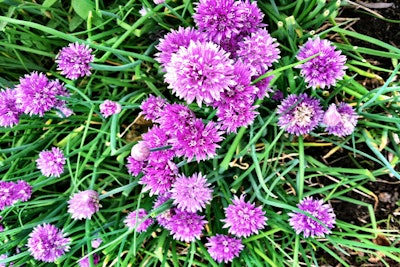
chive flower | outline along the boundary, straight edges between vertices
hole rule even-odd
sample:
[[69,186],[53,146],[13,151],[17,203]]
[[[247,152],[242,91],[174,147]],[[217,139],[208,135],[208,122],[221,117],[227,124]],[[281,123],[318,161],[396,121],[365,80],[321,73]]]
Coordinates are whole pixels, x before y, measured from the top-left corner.
[[99,201],[99,196],[97,192],[93,190],[86,190],[74,194],[68,202],[69,206],[68,207],[68,212],[72,215],[71,217],[76,220],[87,219],[91,219],[92,215],[99,211],[100,206]]
[[138,232],[143,232],[147,230],[149,226],[153,223],[153,219],[151,218],[145,218],[148,214],[146,210],[141,208],[135,211],[130,212],[127,216],[124,221],[125,225],[130,229],[134,229]]
[[344,66],[346,62],[346,56],[342,55],[340,50],[336,50],[336,47],[328,40],[321,39],[318,37],[314,39],[310,38],[300,49],[297,55],[297,60],[303,60],[314,55],[320,54],[319,55],[296,67],[301,70],[301,75],[305,77],[305,81],[308,85],[308,87],[324,89],[326,87],[328,88],[335,85],[337,80],[341,80],[345,74],[346,65]]
[[66,159],[64,156],[63,152],[60,148],[56,147],[51,147],[51,151],[47,150],[42,151],[39,153],[39,157],[36,161],[37,165],[37,167],[45,177],[60,177],[64,170],[64,166],[66,161]]
[[9,89],[5,89],[0,91],[0,126],[3,127],[12,127],[18,124],[19,122],[19,118],[22,112],[21,111],[18,107],[16,101],[16,90]]
[[234,258],[238,257],[241,251],[243,250],[244,246],[241,241],[241,239],[239,239],[225,235],[219,234],[207,238],[208,242],[205,245],[209,254],[213,259],[219,263],[223,262],[226,263],[231,262]]
[[58,65],[58,70],[61,70],[61,74],[66,76],[68,79],[75,80],[81,77],[90,76],[92,68],[90,64],[94,61],[94,57],[91,53],[93,49],[90,49],[88,45],[76,43],[70,43],[67,47],[63,47],[56,56],[56,60],[55,61]]
[[175,240],[183,241],[188,243],[200,238],[204,225],[208,222],[203,218],[205,217],[197,214],[197,213],[179,210],[180,209],[176,209],[175,214],[171,218],[166,228],[170,231],[173,236]]
[[[287,214],[290,216],[289,222],[297,234],[303,233],[304,238],[311,237],[323,237],[331,232],[331,230],[334,226],[336,217],[333,210],[329,204],[324,204],[324,200],[313,199],[313,197],[306,197],[297,204],[297,207],[301,210],[308,213],[316,218],[315,219],[308,215],[298,212],[292,212]],[[318,219],[319,221],[315,220]]]
[[342,102],[337,105],[335,104],[331,104],[323,116],[322,123],[328,133],[341,137],[347,136],[353,133],[358,120],[357,118],[357,114],[351,106],[346,103]]
[[118,102],[112,101],[107,99],[99,106],[101,114],[106,118],[110,116],[115,114],[119,114],[121,111],[121,106]]

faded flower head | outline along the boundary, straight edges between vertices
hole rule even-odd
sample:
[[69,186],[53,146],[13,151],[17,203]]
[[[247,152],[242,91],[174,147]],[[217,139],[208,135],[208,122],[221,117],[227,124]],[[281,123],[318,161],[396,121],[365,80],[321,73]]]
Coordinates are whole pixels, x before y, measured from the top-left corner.
[[22,112],[31,116],[33,115],[37,115],[41,117],[48,111],[55,107],[63,106],[66,102],[57,98],[57,96],[68,96],[69,94],[64,86],[59,80],[50,81],[43,73],[33,72],[19,79],[20,83],[16,86],[15,99],[16,104],[18,109]]
[[91,54],[92,50],[87,45],[76,42],[75,43],[71,43],[66,47],[62,48],[57,55],[55,60],[58,65],[58,70],[61,70],[61,74],[66,76],[68,79],[75,80],[79,78],[79,77],[90,76],[92,67],[90,65],[94,60],[94,56]]
[[213,259],[219,263],[224,262],[226,263],[231,262],[234,258],[239,256],[240,252],[243,250],[244,246],[241,242],[241,239],[239,239],[225,235],[217,234],[216,236],[208,237],[208,243],[205,244],[210,255]]
[[229,86],[234,85],[233,76],[233,61],[229,58],[229,54],[220,48],[217,44],[210,42],[191,41],[188,47],[180,47],[178,52],[172,55],[170,63],[166,65],[165,81],[169,84],[168,88],[172,89],[172,92],[180,98],[184,99],[189,104],[196,100],[197,104],[201,106],[203,102],[208,105],[216,101],[220,100],[222,91],[228,90]]
[[187,28],[179,27],[178,30],[173,30],[164,36],[156,47],[160,52],[156,54],[156,60],[164,66],[170,62],[172,55],[178,51],[180,47],[188,47],[191,41],[201,41],[203,42],[207,40],[205,34],[193,28],[189,27]]
[[70,249],[69,244],[71,240],[70,238],[66,238],[63,232],[53,225],[49,224],[37,225],[30,234],[27,243],[28,249],[32,256],[37,260],[48,262],[53,262],[61,256]]
[[174,239],[177,240],[184,241],[188,243],[200,238],[201,233],[204,226],[207,222],[204,218],[204,216],[199,215],[193,212],[184,211],[176,209],[174,214],[167,225],[166,228],[171,231]]
[[65,158],[62,150],[57,147],[52,147],[51,151],[47,150],[39,152],[39,157],[36,161],[37,165],[37,168],[41,171],[44,176],[49,177],[60,177],[64,170],[64,166],[66,161],[66,158]]
[[142,232],[146,231],[149,226],[153,223],[153,219],[151,218],[144,218],[149,215],[148,214],[146,210],[141,208],[137,210],[130,212],[127,216],[124,221],[125,225],[130,229],[136,229],[137,232]]
[[357,114],[351,106],[343,102],[342,102],[337,105],[331,104],[328,109],[324,114],[322,122],[329,134],[332,134],[341,137],[346,136],[352,134],[354,130],[358,120],[357,118]]
[[106,118],[114,114],[117,114],[121,112],[121,105],[117,102],[116,102],[106,99],[100,106],[99,105],[101,114]]
[[144,141],[139,141],[138,143],[134,145],[131,149],[131,157],[134,159],[138,161],[144,161],[148,158],[150,154],[150,150],[149,149]]
[[100,206],[99,201],[99,196],[97,192],[93,190],[85,190],[74,194],[68,202],[69,206],[68,207],[68,212],[72,214],[72,218],[76,220],[87,219],[91,219],[91,216],[98,211]]
[[247,237],[251,235],[251,234],[255,234],[266,225],[267,219],[264,212],[261,206],[257,207],[253,204],[244,201],[244,195],[241,195],[239,199],[236,195],[232,201],[232,204],[225,208],[225,217],[227,218],[220,221],[225,222],[223,228],[229,228],[228,233],[232,234],[238,237]]
[[234,0],[200,0],[198,4],[196,2],[195,13],[193,16],[195,23],[199,30],[205,32],[209,38],[214,42],[218,44],[223,40],[232,38],[238,35],[243,27],[243,23],[240,10],[239,11],[238,3]]
[[310,236],[313,237],[323,237],[331,232],[331,230],[336,222],[336,217],[333,210],[329,204],[322,204],[325,202],[322,200],[315,200],[311,197],[305,197],[297,206],[299,209],[310,214],[320,221],[320,222],[312,218],[308,215],[300,213],[301,212],[287,213],[290,217],[289,222],[290,224],[296,232],[297,235],[303,232],[303,236],[306,238]]
[[177,132],[176,136],[170,139],[174,151],[175,149],[177,157],[182,156],[186,157],[189,162],[195,157],[198,162],[205,160],[209,158],[213,158],[216,154],[216,149],[220,147],[218,144],[223,139],[221,131],[218,131],[218,129],[213,121],[208,122],[206,126],[201,119],[196,119],[193,124],[187,127],[180,132]]
[[190,178],[180,174],[172,186],[171,193],[171,197],[174,201],[173,203],[181,210],[189,211],[193,212],[200,211],[204,208],[206,204],[210,203],[212,196],[212,189],[210,189],[210,185],[207,181],[206,176],[202,176],[201,173],[194,173]]
[[298,135],[307,134],[317,127],[322,118],[323,114],[322,108],[318,99],[311,97],[304,93],[299,95],[292,94],[286,97],[281,103],[278,107],[277,112],[278,116],[278,125],[283,129],[292,134]]
[[[85,256],[78,261],[79,267],[91,267],[89,257],[87,256]],[[100,258],[95,252],[93,255],[93,261],[94,265],[97,265],[99,263],[100,259]]]
[[265,29],[258,29],[257,31],[246,37],[239,44],[239,49],[237,52],[237,56],[242,59],[244,63],[250,66],[252,72],[252,76],[258,76],[264,74],[271,66],[272,68],[272,63],[277,62],[280,57],[280,51],[278,47],[279,45],[276,41],[276,39],[271,37],[270,33]]
[[12,127],[18,124],[19,122],[19,117],[21,113],[21,110],[17,107],[16,98],[16,90],[6,89],[0,91],[0,127]]
[[302,60],[317,54],[320,54],[312,59],[298,66],[301,70],[301,75],[305,77],[305,80],[309,87],[318,88],[328,88],[336,84],[336,81],[342,79],[345,73],[346,66],[344,66],[346,62],[346,56],[342,55],[340,50],[336,51],[334,46],[329,40],[322,40],[318,37],[313,40],[309,39],[300,49],[297,56],[297,60]]

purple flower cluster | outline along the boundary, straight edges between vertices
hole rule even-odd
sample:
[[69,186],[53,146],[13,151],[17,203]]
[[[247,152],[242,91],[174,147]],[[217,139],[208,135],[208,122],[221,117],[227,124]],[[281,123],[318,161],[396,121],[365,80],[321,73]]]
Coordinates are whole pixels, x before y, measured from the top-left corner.
[[328,88],[335,85],[337,80],[342,79],[345,73],[346,66],[344,66],[347,57],[341,54],[341,50],[337,51],[331,42],[327,40],[321,40],[318,36],[317,38],[308,40],[300,49],[297,56],[297,60],[303,60],[314,55],[318,55],[297,67],[301,69],[301,75],[304,76],[305,80],[309,87],[316,88]]
[[9,89],[5,89],[0,91],[0,126],[3,127],[12,127],[18,124],[19,122],[19,118],[22,112],[22,110],[17,106],[16,99],[16,90]]
[[208,238],[208,243],[205,244],[209,253],[211,257],[219,263],[223,262],[227,263],[231,261],[236,257],[240,255],[238,254],[243,250],[244,246],[241,242],[241,240],[236,238],[225,235],[218,234]]
[[24,202],[30,199],[31,197],[32,191],[32,187],[26,182],[22,180],[18,180],[20,181],[14,182],[0,181],[0,211],[14,204],[18,201]]
[[174,239],[187,242],[191,242],[196,239],[200,239],[201,234],[204,226],[207,222],[204,218],[205,217],[194,212],[180,210],[176,209],[174,214],[171,217],[169,221],[166,226],[166,229],[170,230],[171,234],[172,234]]
[[71,240],[70,238],[66,238],[64,233],[55,226],[50,224],[37,225],[30,234],[27,243],[28,249],[32,256],[37,260],[48,262],[53,262],[60,257],[66,252],[69,251],[70,247],[69,244]]
[[87,219],[91,219],[91,216],[98,211],[100,207],[99,200],[99,196],[97,192],[93,190],[87,190],[74,194],[68,202],[69,206],[68,207],[68,212],[72,215],[71,217],[76,220]]
[[351,106],[343,102],[339,103],[339,105],[331,104],[326,112],[324,112],[318,99],[311,97],[304,93],[299,95],[292,94],[285,98],[277,108],[278,120],[278,125],[283,129],[292,134],[299,135],[308,134],[320,124],[325,127],[329,134],[332,134],[341,137],[351,134],[354,130],[357,123],[357,114]]
[[90,63],[94,62],[94,56],[90,53],[93,51],[86,45],[77,43],[71,43],[66,47],[62,48],[59,52],[56,57],[56,62],[58,65],[58,70],[61,70],[61,74],[66,76],[68,79],[75,80],[80,77],[89,76],[91,75],[91,68]]
[[101,114],[106,118],[110,116],[115,114],[119,114],[121,111],[121,105],[117,102],[112,101],[107,99],[99,106]]
[[[90,257],[86,256],[82,258],[78,261],[79,267],[91,267],[89,258]],[[99,263],[100,259],[99,255],[95,254],[93,254],[93,261],[94,265],[97,265]]]
[[[272,77],[259,81],[255,87],[250,82],[270,70],[273,64],[280,58],[278,44],[265,28],[266,24],[262,24],[263,14],[257,6],[256,2],[228,0],[202,0],[196,5],[194,17],[197,28],[180,28],[167,34],[160,42],[157,47],[159,51],[156,55],[163,68],[166,72],[165,81],[174,94],[188,103],[196,102],[201,107],[203,103],[218,110],[216,114],[221,129],[229,133],[236,132],[239,127],[245,127],[252,123],[257,113],[254,103],[257,98],[264,98],[269,90],[269,83]],[[149,118],[148,114],[153,114],[153,110],[143,112]]]
[[66,158],[65,158],[62,150],[57,147],[52,147],[51,151],[46,150],[42,151],[39,153],[39,157],[36,161],[37,165],[37,168],[41,171],[44,176],[49,177],[60,177],[64,170],[64,166],[66,161]]
[[228,233],[232,234],[238,237],[247,237],[253,234],[257,234],[259,230],[265,227],[267,219],[264,212],[262,211],[262,207],[257,207],[251,203],[245,202],[243,194],[239,199],[236,195],[232,201],[232,204],[225,208],[225,219],[221,220],[224,224],[223,228],[229,228]]
[[[304,238],[311,237],[323,237],[331,232],[331,230],[334,226],[336,217],[332,208],[328,204],[324,204],[324,200],[317,200],[310,197],[306,197],[296,206],[304,212],[309,213],[310,215],[298,212],[289,213],[290,218],[289,221],[290,224],[296,232],[296,234],[300,234],[302,231]],[[312,215],[313,217],[309,216]]]

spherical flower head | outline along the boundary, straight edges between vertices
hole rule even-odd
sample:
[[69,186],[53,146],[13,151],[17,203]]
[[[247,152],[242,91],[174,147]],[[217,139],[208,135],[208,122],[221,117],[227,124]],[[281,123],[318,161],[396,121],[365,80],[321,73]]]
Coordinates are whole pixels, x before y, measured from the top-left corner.
[[68,212],[72,214],[72,218],[76,220],[87,219],[91,219],[91,216],[98,211],[100,207],[99,200],[99,196],[97,192],[93,190],[85,190],[74,194],[68,202],[69,206],[68,207]]
[[212,190],[207,182],[206,176],[201,175],[201,173],[194,173],[190,178],[180,174],[172,186],[171,193],[171,197],[173,200],[173,202],[179,209],[192,212],[200,211],[204,208],[206,204],[209,204],[212,198]]
[[48,262],[53,262],[56,260],[66,252],[69,251],[70,247],[69,244],[71,240],[65,237],[63,232],[53,225],[49,224],[37,225],[30,234],[27,243],[28,249],[33,257],[37,260]]
[[149,157],[150,153],[150,149],[149,149],[144,141],[139,141],[138,143],[134,145],[131,149],[131,157],[134,159],[138,161],[144,161]]
[[182,132],[178,132],[176,136],[170,139],[173,148],[176,152],[177,157],[182,156],[186,157],[189,162],[194,158],[196,158],[197,162],[208,159],[209,158],[213,158],[216,154],[216,149],[220,147],[218,144],[223,139],[222,134],[223,132],[219,131],[214,122],[210,121],[205,126],[201,119],[196,119],[193,124],[189,126],[182,130]]
[[239,239],[225,235],[217,234],[216,236],[208,237],[208,243],[205,244],[210,255],[213,259],[219,263],[223,262],[227,263],[232,261],[236,256],[237,258],[242,250],[243,250],[244,246],[241,242],[241,239]]
[[66,161],[66,158],[65,158],[62,150],[57,147],[52,147],[51,151],[46,150],[39,153],[39,157],[36,161],[37,165],[37,167],[45,177],[60,177],[64,170],[64,166]]
[[234,0],[200,0],[198,4],[196,2],[195,13],[193,16],[196,25],[200,31],[204,31],[208,36],[208,38],[214,42],[219,44],[222,40],[233,37],[239,34],[241,29],[243,26],[238,6],[238,2]]
[[16,86],[15,91],[16,89],[15,97],[17,106],[22,112],[31,116],[33,115],[37,115],[41,117],[48,111],[55,107],[57,107],[64,102],[56,97],[59,96],[68,96],[67,90],[62,83],[57,80],[53,81],[49,81],[47,77],[43,73],[33,72],[28,75],[25,75],[24,78],[20,78],[20,83]]
[[316,88],[328,88],[335,85],[337,80],[341,80],[343,77],[347,68],[344,64],[346,63],[346,56],[342,55],[340,50],[336,52],[334,44],[327,40],[322,40],[318,37],[313,40],[309,39],[300,49],[297,56],[297,60],[303,60],[314,55],[319,54],[319,55],[296,67],[301,69],[301,75],[304,76],[305,80],[309,87]]
[[148,214],[146,210],[141,208],[135,211],[130,212],[127,216],[124,221],[125,225],[130,229],[136,229],[136,232],[143,232],[147,230],[149,226],[153,223],[153,219],[151,218],[144,218],[149,215]]
[[228,233],[235,235],[238,237],[247,237],[253,234],[257,234],[259,230],[263,228],[266,224],[267,219],[263,211],[261,206],[257,207],[253,204],[244,201],[244,195],[241,195],[241,197],[234,196],[234,199],[232,200],[232,204],[225,208],[225,217],[227,218],[220,221],[225,222],[223,228],[229,228]]
[[239,49],[237,52],[237,56],[242,59],[244,63],[250,66],[252,72],[252,76],[258,76],[264,74],[266,70],[270,68],[274,62],[277,62],[280,57],[280,51],[278,47],[279,45],[276,41],[276,39],[271,37],[270,33],[265,29],[258,29],[257,31],[246,37],[239,43]]
[[150,190],[150,196],[154,195],[165,194],[170,190],[172,185],[175,181],[177,176],[177,168],[176,164],[171,161],[158,162],[154,161],[150,161],[144,170],[143,169],[144,177],[143,175],[138,183],[146,186],[142,190]]
[[142,113],[143,114],[145,115],[145,119],[150,120],[156,120],[160,115],[160,113],[163,109],[167,102],[164,98],[158,96],[156,97],[152,95],[150,95],[147,99],[143,101],[141,105]]
[[121,111],[121,106],[119,103],[106,99],[100,106],[99,105],[101,114],[106,118],[110,116],[115,114],[119,114]]
[[299,135],[306,134],[310,133],[313,129],[317,127],[323,116],[323,111],[321,106],[319,100],[309,96],[304,93],[299,95],[292,94],[285,98],[279,106],[278,105],[277,114],[279,115],[278,120],[278,125],[283,129],[292,134]]
[[90,65],[94,60],[94,56],[91,54],[92,50],[87,45],[76,42],[75,43],[71,43],[66,47],[62,48],[57,55],[55,61],[58,65],[58,70],[61,70],[61,74],[66,76],[68,79],[75,80],[79,78],[79,77],[90,76],[92,67]]
[[172,89],[172,92],[190,104],[195,100],[200,107],[203,102],[208,105],[216,101],[220,100],[222,91],[228,90],[229,86],[234,85],[233,76],[233,61],[229,58],[229,54],[220,48],[217,44],[210,42],[191,41],[188,47],[181,47],[178,52],[173,54],[170,63],[166,65],[165,81],[169,84],[168,88]]
[[17,181],[19,182],[13,183],[13,198],[22,202],[24,202],[30,199],[31,198],[32,190],[32,186],[28,183],[25,181],[21,180]]
[[196,117],[195,113],[191,110],[185,105],[181,104],[167,104],[164,109],[161,113],[161,115],[158,120],[155,121],[160,124],[160,128],[168,134],[171,135],[176,135],[176,133],[181,131],[190,126]]
[[12,127],[18,124],[19,122],[19,117],[21,113],[21,111],[18,107],[16,101],[16,90],[6,89],[0,91],[0,126],[3,127]]
[[290,224],[296,232],[296,234],[300,234],[302,231],[305,238],[309,237],[323,237],[331,232],[331,230],[334,226],[336,217],[334,213],[332,208],[322,200],[313,199],[312,197],[306,197],[296,206],[301,210],[309,213],[313,216],[321,222],[319,222],[308,215],[299,212],[289,213],[290,218],[289,221]]
[[0,211],[9,206],[13,205],[17,200],[16,198],[15,200],[14,187],[14,183],[10,182],[2,181],[0,181]]
[[193,212],[184,211],[177,209],[175,214],[171,218],[166,228],[171,231],[174,239],[177,240],[183,241],[188,243],[200,238],[201,233],[204,226],[207,222],[204,218],[204,216],[199,215]]
[[139,161],[134,158],[131,156],[130,155],[127,159],[127,163],[126,166],[128,170],[128,173],[132,175],[132,176],[136,176],[140,173],[141,173],[143,169],[145,166],[145,162],[143,161]]
[[164,38],[160,39],[160,43],[156,47],[160,52],[155,55],[157,61],[161,63],[163,67],[171,61],[172,55],[178,51],[180,47],[188,47],[191,41],[206,41],[206,35],[203,33],[193,28],[189,27],[187,28],[179,27],[178,30],[173,30],[164,36]]
[[353,133],[358,120],[357,118],[357,114],[353,108],[346,103],[342,102],[337,105],[331,104],[328,109],[324,114],[322,121],[323,126],[325,126],[329,134],[332,134],[340,137],[347,136]]
[[[78,261],[79,267],[91,267],[90,262],[90,260],[88,256],[86,256],[82,258]],[[99,263],[100,259],[100,257],[96,254],[94,252],[93,257],[93,261],[94,265],[97,265]]]

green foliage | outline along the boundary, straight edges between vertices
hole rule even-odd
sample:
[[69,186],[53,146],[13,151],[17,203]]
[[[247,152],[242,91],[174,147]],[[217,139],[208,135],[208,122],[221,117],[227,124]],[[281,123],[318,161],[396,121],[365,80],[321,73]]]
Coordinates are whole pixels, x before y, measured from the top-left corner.
[[[131,232],[122,224],[127,213],[140,207],[150,210],[155,197],[143,192],[138,178],[128,174],[125,164],[131,148],[151,124],[140,119],[140,103],[151,94],[164,97],[170,101],[178,101],[167,88],[158,62],[154,60],[155,46],[158,40],[172,28],[193,26],[194,2],[187,0],[178,0],[155,6],[151,1],[52,0],[38,1],[0,1],[0,85],[1,89],[15,86],[20,77],[34,70],[44,72],[51,78],[57,78],[64,82],[71,95],[67,104],[75,113],[67,118],[60,118],[53,112],[49,112],[42,118],[24,116],[14,128],[0,128],[0,178],[6,181],[26,180],[34,187],[31,201],[16,204],[0,212],[5,229],[0,235],[0,254],[8,254],[15,266],[55,266],[34,260],[27,250],[26,243],[32,228],[41,223],[52,223],[63,229],[72,239],[71,250],[57,261],[58,266],[77,266],[77,261],[85,255],[96,253],[101,257],[99,266],[221,266],[212,259],[205,246],[207,236],[226,232],[221,221],[233,195],[246,194],[249,201],[262,205],[268,219],[268,225],[259,233],[243,240],[246,249],[233,261],[232,266],[320,266],[333,263],[349,267],[354,256],[360,264],[376,257],[385,267],[400,261],[399,233],[392,227],[400,222],[395,218],[376,218],[374,203],[378,197],[369,188],[369,183],[400,176],[396,170],[400,159],[398,136],[400,132],[399,99],[400,86],[396,76],[399,70],[400,50],[392,45],[346,29],[346,22],[339,24],[335,21],[341,1],[310,0],[292,1],[259,1],[258,5],[263,10],[269,31],[280,42],[281,58],[269,75],[274,75],[273,88],[282,90],[285,94],[309,91],[326,106],[336,100],[352,103],[360,116],[356,130],[350,137],[338,138],[315,131],[310,136],[296,138],[279,129],[275,113],[276,103],[268,98],[258,102],[259,114],[252,125],[226,137],[214,159],[199,163],[181,162],[181,172],[189,175],[195,171],[205,174],[214,188],[213,200],[204,213],[208,222],[203,238],[189,244],[173,240],[168,231],[154,224],[146,233]],[[316,34],[324,38],[337,35],[336,44],[348,58],[346,77],[329,91],[307,89],[295,66],[299,64],[295,56],[300,45]],[[313,195],[330,202],[334,206],[366,209],[366,220],[355,224],[338,215],[337,224],[332,234],[322,239],[305,238],[295,234],[288,221],[288,213],[297,209],[296,205],[303,197]],[[62,77],[56,69],[54,58],[61,48],[76,41],[89,45],[96,56],[92,76],[74,81]],[[102,209],[90,220],[74,221],[67,212],[67,201],[74,192],[93,188],[100,193]],[[35,161],[39,152],[54,146],[62,148],[67,158],[66,171],[58,178],[46,178],[37,170]],[[117,100],[122,106],[122,113],[103,120],[98,106],[105,99]],[[365,58],[369,54],[393,59],[393,68],[372,65]],[[376,89],[366,87],[359,81],[365,78],[378,79],[381,72],[388,74],[388,78]],[[377,45],[380,50],[353,46],[349,40],[354,38]],[[199,116],[211,120],[215,114],[209,109],[191,105]],[[98,236],[104,240],[99,248],[91,249],[90,241]],[[154,217],[171,206],[170,202],[150,213]],[[142,17],[139,12],[143,5],[150,11]],[[379,238],[387,240],[387,247],[376,242]],[[346,162],[340,165],[331,158],[342,159]]]

